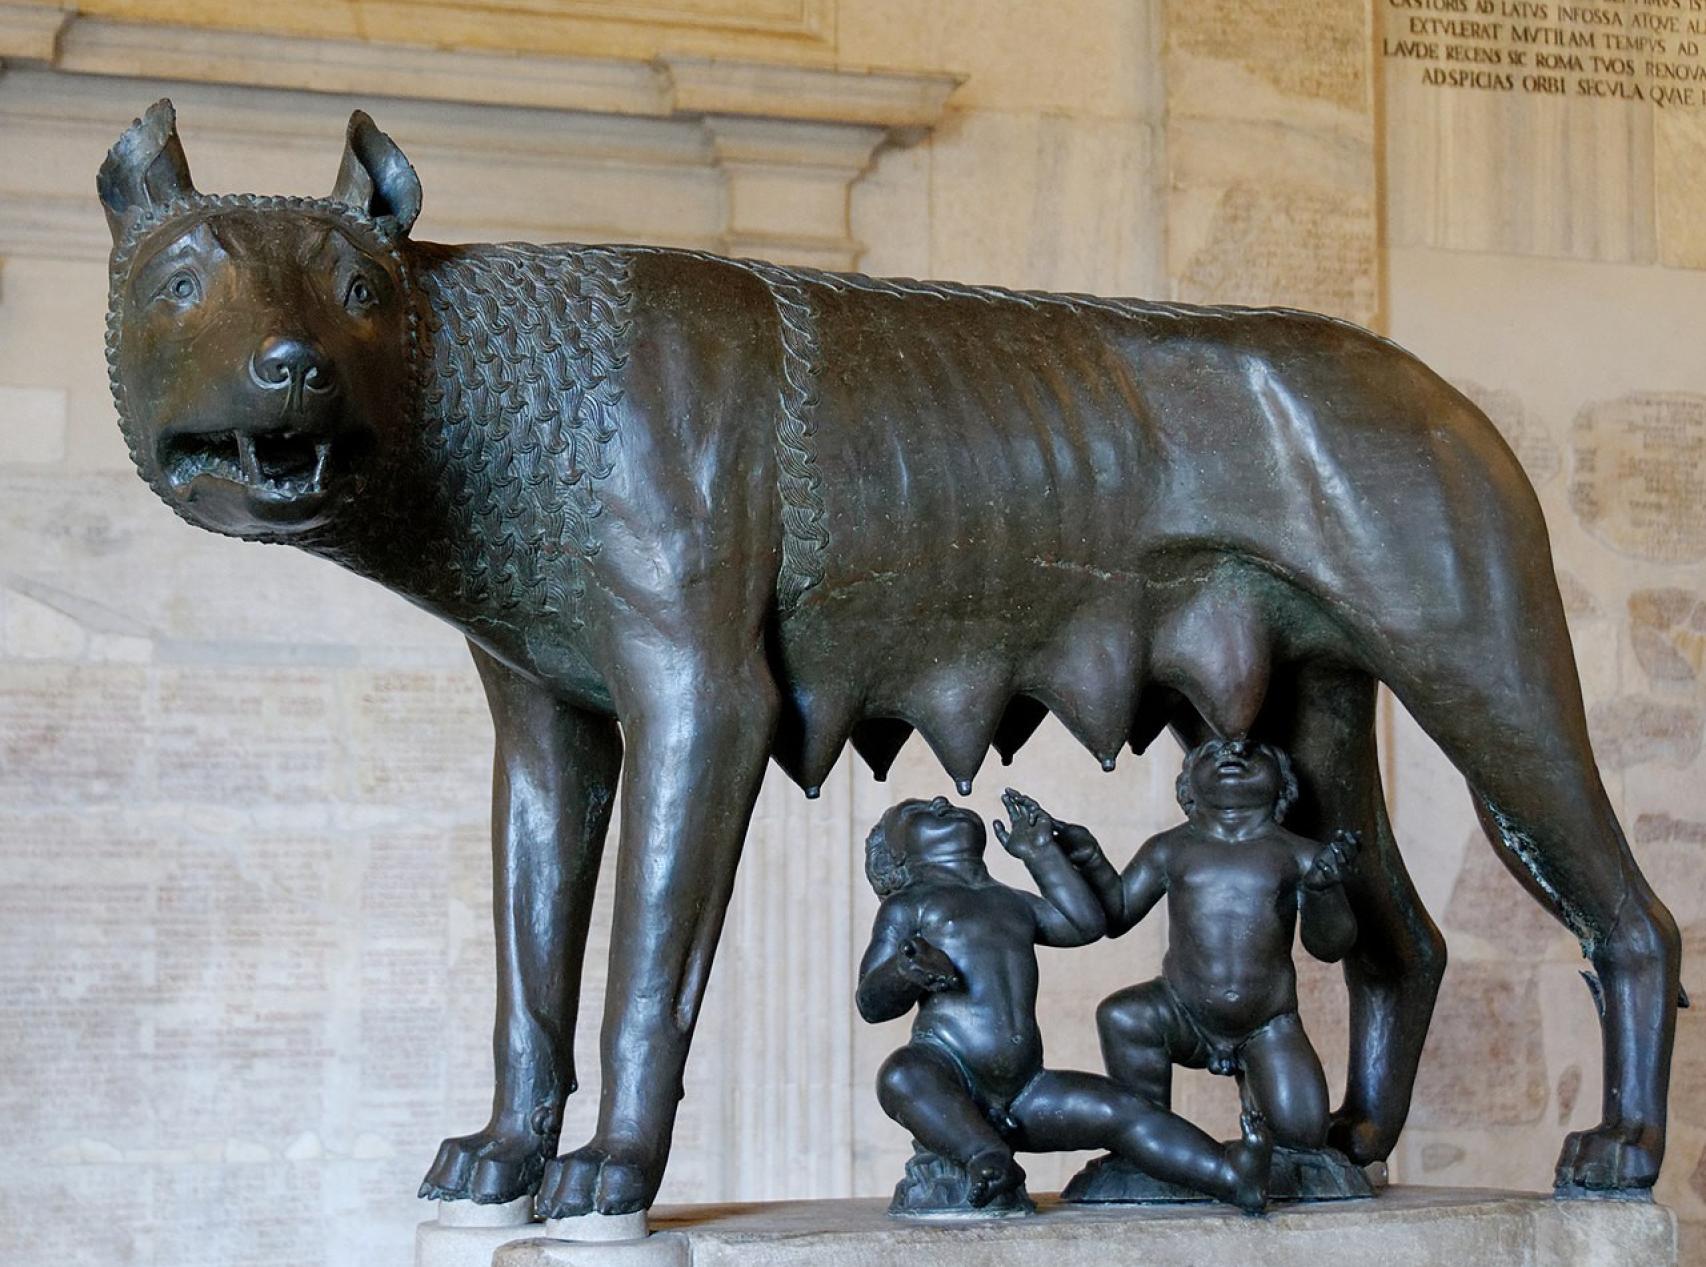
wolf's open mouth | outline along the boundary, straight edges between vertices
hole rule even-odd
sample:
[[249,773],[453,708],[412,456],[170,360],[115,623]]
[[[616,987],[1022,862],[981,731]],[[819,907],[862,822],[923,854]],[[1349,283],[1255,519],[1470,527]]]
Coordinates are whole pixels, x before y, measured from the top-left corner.
[[183,488],[199,476],[209,475],[235,483],[273,498],[288,499],[321,493],[332,442],[289,431],[257,434],[233,431],[176,435],[166,441],[162,458],[163,471],[174,486]]

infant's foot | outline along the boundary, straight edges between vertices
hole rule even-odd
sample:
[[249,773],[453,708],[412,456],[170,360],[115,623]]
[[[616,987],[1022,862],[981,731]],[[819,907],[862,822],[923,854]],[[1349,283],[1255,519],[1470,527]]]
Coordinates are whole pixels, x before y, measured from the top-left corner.
[[1231,1175],[1230,1202],[1250,1214],[1260,1214],[1266,1206],[1273,1151],[1273,1139],[1264,1115],[1258,1109],[1248,1108],[1241,1116],[1242,1139],[1226,1145],[1227,1167]]
[[1024,1182],[1025,1172],[1010,1152],[996,1149],[989,1149],[974,1156],[966,1164],[965,1168],[968,1179],[967,1198],[972,1207],[981,1208],[1003,1195],[1016,1191]]

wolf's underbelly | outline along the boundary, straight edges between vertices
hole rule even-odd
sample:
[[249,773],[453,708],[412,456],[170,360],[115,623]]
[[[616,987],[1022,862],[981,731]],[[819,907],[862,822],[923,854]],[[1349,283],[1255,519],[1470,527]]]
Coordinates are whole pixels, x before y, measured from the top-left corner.
[[[1145,578],[1130,564],[1146,487],[1148,437],[1131,375],[1105,329],[1070,306],[942,288],[905,291],[883,284],[824,282],[792,286],[788,299],[798,354],[784,368],[807,381],[808,426],[802,429],[814,471],[812,535],[800,533],[801,517],[787,518],[778,643],[785,694],[795,704],[778,745],[779,759],[809,788],[849,737],[870,756],[889,740],[861,719],[888,718],[891,738],[922,729],[959,779],[975,769],[1016,689],[1041,693],[1071,677],[1131,677]],[[1066,624],[1074,628],[1058,650],[1085,660],[1078,670],[1038,667]]]

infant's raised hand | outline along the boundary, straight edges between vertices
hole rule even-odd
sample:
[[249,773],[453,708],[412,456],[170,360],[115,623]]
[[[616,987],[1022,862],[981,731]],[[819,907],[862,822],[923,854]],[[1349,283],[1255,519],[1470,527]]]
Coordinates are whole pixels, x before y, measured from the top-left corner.
[[1008,853],[1022,860],[1035,856],[1037,852],[1053,841],[1056,828],[1055,821],[1033,800],[1008,787],[1002,794],[1002,802],[1013,822],[1011,829],[1001,820],[994,820],[993,829],[998,841]]
[[934,993],[961,988],[963,982],[951,959],[942,951],[923,937],[915,934],[902,943],[897,961],[901,975],[927,992]]
[[1332,840],[1318,852],[1310,869],[1304,878],[1305,887],[1315,890],[1323,890],[1342,883],[1361,847],[1361,838],[1358,832],[1341,830],[1334,833]]
[[1100,846],[1090,831],[1085,826],[1069,823],[1056,823],[1055,837],[1070,863],[1078,869],[1103,856]]

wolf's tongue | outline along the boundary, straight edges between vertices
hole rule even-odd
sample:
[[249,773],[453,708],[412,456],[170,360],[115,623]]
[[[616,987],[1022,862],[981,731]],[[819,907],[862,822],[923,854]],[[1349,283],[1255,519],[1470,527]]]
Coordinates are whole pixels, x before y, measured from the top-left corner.
[[256,454],[253,436],[238,431],[235,436],[242,473],[246,481],[256,485],[262,481],[262,473]]

